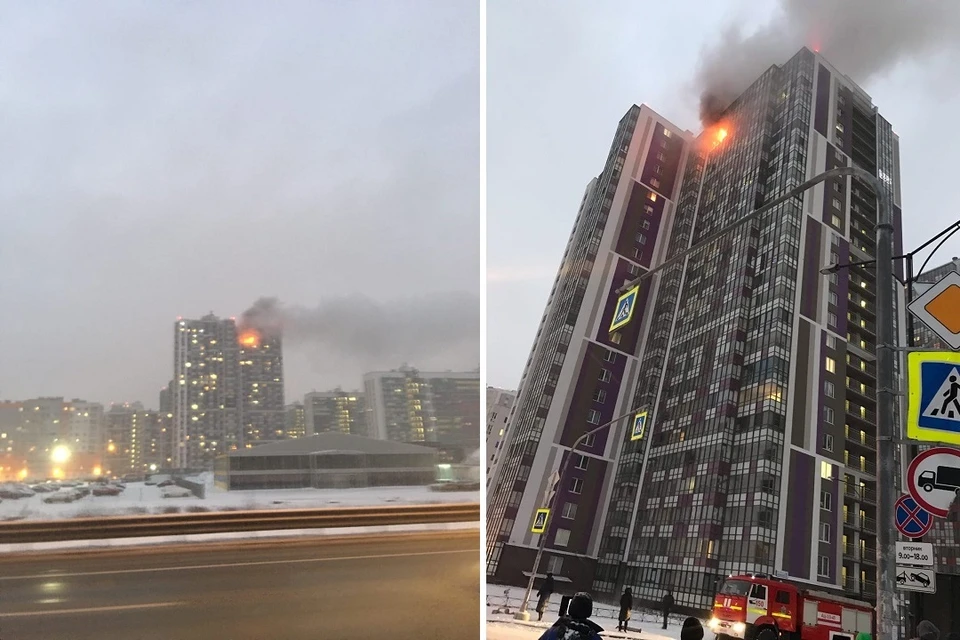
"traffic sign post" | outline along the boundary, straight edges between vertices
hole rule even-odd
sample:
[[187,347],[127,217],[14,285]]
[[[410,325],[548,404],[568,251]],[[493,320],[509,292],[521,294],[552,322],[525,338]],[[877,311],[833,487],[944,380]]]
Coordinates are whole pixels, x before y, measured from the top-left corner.
[[929,543],[903,542],[896,542],[897,565],[908,565],[920,567],[934,567],[934,562],[933,545]]
[[960,489],[960,450],[948,447],[934,447],[919,454],[909,465],[906,480],[907,487],[910,495],[922,509],[937,517],[946,518],[950,508]]
[[[895,526],[900,533],[909,538],[919,538],[929,532],[933,525],[933,516],[921,507],[913,497],[904,495],[895,503]],[[897,545],[902,544],[898,541]]]
[[550,509],[543,508],[537,510],[531,530],[532,533],[539,534],[543,534],[546,530],[547,522],[550,510]]
[[633,287],[621,295],[618,300],[609,331],[613,332],[628,324],[632,319],[639,292],[639,285]]
[[954,350],[960,349],[960,274],[951,272],[914,299],[908,306],[909,311],[926,325]]
[[960,444],[960,353],[920,351],[907,353],[908,377],[908,400],[907,437],[921,441]]
[[631,434],[631,441],[639,440],[643,438],[645,432],[648,414],[647,411],[642,411],[637,413],[634,417]]

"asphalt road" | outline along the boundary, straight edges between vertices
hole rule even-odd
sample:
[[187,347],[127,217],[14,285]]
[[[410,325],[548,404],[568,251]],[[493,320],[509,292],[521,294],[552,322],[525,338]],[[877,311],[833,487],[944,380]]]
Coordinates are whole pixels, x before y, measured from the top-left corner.
[[354,539],[289,540],[236,544],[88,552],[67,555],[0,558],[0,640],[385,640],[476,640],[480,627],[479,579],[480,569],[479,532],[468,531]]

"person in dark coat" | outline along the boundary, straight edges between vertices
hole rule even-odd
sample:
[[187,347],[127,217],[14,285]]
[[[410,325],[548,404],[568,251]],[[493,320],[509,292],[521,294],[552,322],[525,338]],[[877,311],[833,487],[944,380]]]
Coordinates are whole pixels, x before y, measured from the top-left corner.
[[604,629],[591,620],[593,602],[590,594],[581,591],[573,597],[569,605],[567,615],[562,617],[549,629],[538,640],[602,640],[600,634]]
[[632,593],[630,587],[627,587],[621,597],[620,602],[620,611],[618,621],[618,631],[627,631],[627,628],[633,606],[633,602]]
[[694,617],[689,617],[684,621],[680,637],[680,640],[703,640],[704,632],[701,622]]
[[668,629],[668,618],[674,606],[674,599],[671,590],[668,588],[661,602],[661,607],[663,615],[663,629]]
[[538,600],[536,610],[538,614],[538,621],[541,621],[550,597],[553,593],[555,588],[553,574],[548,572],[544,581],[537,594]]

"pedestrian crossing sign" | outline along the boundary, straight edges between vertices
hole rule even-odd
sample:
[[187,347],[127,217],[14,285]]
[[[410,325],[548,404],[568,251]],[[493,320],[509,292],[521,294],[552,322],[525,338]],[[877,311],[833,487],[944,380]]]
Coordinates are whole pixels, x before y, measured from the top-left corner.
[[542,534],[546,531],[547,521],[550,510],[545,508],[537,510],[531,530],[532,533],[538,534]]
[[613,332],[628,324],[631,320],[634,312],[639,291],[639,285],[632,288],[619,297],[609,331]]
[[631,434],[631,441],[641,440],[644,436],[647,419],[647,411],[641,411],[634,416],[633,424]]
[[952,444],[960,444],[960,353],[927,351],[923,352],[909,352],[907,356],[909,389],[908,397],[907,437],[914,440]]

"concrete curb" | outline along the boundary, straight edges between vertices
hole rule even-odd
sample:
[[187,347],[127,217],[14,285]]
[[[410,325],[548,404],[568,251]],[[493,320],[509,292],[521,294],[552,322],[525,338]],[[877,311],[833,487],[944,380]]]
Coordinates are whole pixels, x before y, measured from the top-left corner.
[[156,546],[170,544],[191,544],[207,542],[222,542],[234,540],[277,539],[303,537],[341,537],[416,532],[471,530],[480,528],[480,522],[463,522],[457,523],[415,524],[315,529],[302,529],[163,536],[30,543],[0,544],[0,555],[33,552],[148,546]]

